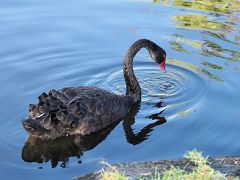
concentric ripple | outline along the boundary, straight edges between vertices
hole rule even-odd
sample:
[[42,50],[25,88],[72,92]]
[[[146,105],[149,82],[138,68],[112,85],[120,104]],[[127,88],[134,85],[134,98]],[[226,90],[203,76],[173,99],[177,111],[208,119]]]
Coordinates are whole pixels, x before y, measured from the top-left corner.
[[[192,108],[201,101],[201,98],[204,94],[206,90],[206,85],[204,80],[197,74],[193,71],[185,68],[170,64],[169,64],[165,73],[162,73],[158,66],[152,63],[135,63],[134,68],[135,74],[140,84],[142,91],[142,104],[144,105],[155,104],[160,102],[164,102],[165,109],[176,109],[174,110],[170,110],[166,115],[170,117],[180,113],[184,113],[186,111],[193,111]],[[122,70],[123,69],[117,68],[108,69],[101,73],[91,78],[92,80],[87,83],[87,85],[100,87],[117,94],[125,94],[125,83]]]

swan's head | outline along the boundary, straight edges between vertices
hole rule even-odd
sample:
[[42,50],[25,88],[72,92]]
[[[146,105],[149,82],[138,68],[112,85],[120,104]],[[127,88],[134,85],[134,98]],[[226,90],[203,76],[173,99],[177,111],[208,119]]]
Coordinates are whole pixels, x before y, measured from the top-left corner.
[[159,64],[161,69],[164,71],[165,71],[166,65],[166,54],[165,50],[160,47],[159,46],[155,44],[155,45],[150,48],[149,51],[150,54],[152,59],[157,63]]

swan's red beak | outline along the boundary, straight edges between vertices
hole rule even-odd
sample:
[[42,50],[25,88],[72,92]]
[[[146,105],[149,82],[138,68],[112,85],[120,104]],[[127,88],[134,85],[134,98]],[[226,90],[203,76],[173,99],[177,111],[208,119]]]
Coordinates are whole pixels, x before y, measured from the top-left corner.
[[163,61],[160,65],[161,70],[164,72],[165,72],[166,66],[166,56]]

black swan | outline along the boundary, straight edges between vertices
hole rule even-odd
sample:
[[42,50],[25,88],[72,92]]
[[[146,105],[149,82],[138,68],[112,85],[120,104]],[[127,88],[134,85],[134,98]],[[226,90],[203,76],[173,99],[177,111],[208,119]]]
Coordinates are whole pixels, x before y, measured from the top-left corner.
[[133,58],[141,48],[146,48],[149,52],[151,57],[156,63],[160,64],[161,69],[165,71],[166,56],[166,52],[160,47],[151,41],[146,39],[140,39],[131,45],[125,57],[123,66],[124,76],[126,84],[126,95],[117,95],[95,87],[77,86],[79,87],[69,87],[58,90],[51,90],[48,94],[43,93],[38,97],[39,101],[38,105],[30,104],[29,107],[29,115],[28,119],[22,121],[23,126],[30,135],[31,136],[42,139],[54,139],[58,137],[72,135],[76,134],[85,135],[98,131],[123,118],[130,110],[131,106],[141,101],[141,88],[134,74],[133,67]]

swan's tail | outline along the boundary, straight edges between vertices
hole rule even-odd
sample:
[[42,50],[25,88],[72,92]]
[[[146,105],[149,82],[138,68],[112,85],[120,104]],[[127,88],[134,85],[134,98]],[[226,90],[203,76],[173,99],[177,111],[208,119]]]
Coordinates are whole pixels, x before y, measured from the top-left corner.
[[75,118],[72,114],[68,112],[66,105],[68,101],[68,99],[61,91],[57,91],[53,89],[48,94],[44,93],[43,93],[38,97],[39,101],[39,103],[35,105],[36,104],[30,104],[29,107],[29,115],[28,119],[22,120],[23,126],[30,135],[35,136],[42,136],[40,135],[46,133],[49,131],[55,129],[56,126],[60,126],[59,125],[67,127],[70,126],[70,127],[74,125],[75,119]]

